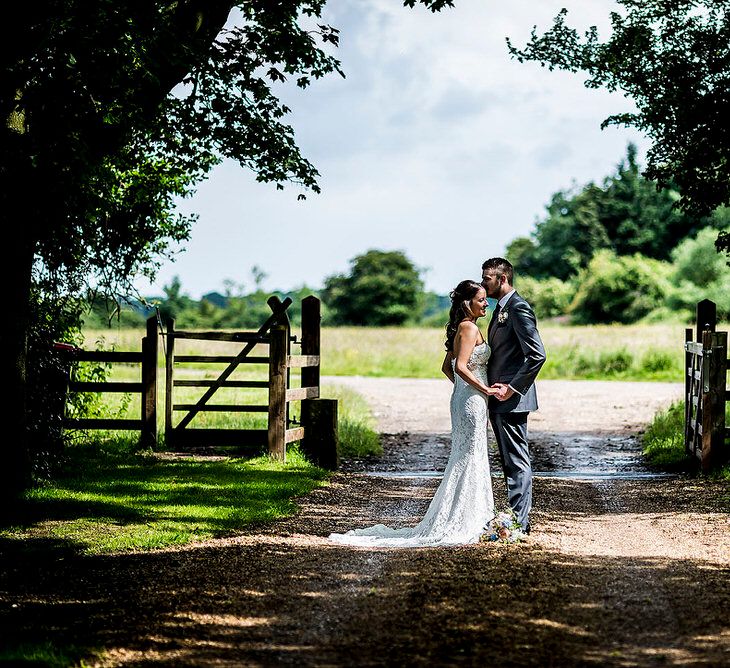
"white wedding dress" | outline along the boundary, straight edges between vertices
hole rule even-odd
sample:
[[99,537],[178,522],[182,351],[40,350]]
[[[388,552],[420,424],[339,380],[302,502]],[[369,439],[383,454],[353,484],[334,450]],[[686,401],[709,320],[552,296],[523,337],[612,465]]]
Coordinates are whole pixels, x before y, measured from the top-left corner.
[[[477,543],[486,526],[495,514],[488,454],[487,431],[487,397],[464,381],[459,375],[455,373],[455,381],[450,403],[452,430],[452,442],[450,456],[441,482],[423,518],[415,527],[391,528],[381,524],[362,529],[351,530],[344,534],[330,534],[329,539],[334,542],[348,545],[374,547],[423,547]],[[487,342],[475,346],[467,366],[484,384],[488,385],[486,367],[490,352]]]

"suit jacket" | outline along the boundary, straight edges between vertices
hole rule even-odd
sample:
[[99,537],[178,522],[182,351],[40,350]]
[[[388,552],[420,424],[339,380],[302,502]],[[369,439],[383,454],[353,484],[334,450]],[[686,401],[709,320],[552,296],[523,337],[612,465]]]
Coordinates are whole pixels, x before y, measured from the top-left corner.
[[536,318],[531,307],[516,291],[500,312],[502,321],[493,317],[489,325],[488,340],[491,352],[487,368],[487,374],[490,385],[499,382],[511,385],[517,391],[507,401],[500,401],[494,397],[489,397],[489,410],[495,413],[522,412],[537,410],[538,406],[534,381],[546,358],[544,347],[537,329]]

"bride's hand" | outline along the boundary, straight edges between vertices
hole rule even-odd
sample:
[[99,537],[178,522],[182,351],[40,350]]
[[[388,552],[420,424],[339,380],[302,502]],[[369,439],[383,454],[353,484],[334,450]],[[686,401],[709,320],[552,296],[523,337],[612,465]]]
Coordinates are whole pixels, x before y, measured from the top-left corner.
[[496,389],[495,395],[499,401],[505,401],[511,397],[514,393],[513,389],[507,385],[502,383],[496,383],[492,386]]

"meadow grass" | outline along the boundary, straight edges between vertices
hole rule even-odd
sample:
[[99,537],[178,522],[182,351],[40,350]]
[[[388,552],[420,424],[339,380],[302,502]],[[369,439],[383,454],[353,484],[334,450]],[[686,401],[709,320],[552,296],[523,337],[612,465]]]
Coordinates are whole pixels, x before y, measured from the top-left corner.
[[148,550],[233,534],[248,525],[269,521],[292,513],[296,508],[294,500],[327,481],[327,472],[308,463],[295,446],[289,448],[285,465],[264,456],[252,459],[187,457],[170,459],[134,451],[134,438],[117,438],[69,447],[63,472],[52,481],[26,491],[22,514],[0,532],[0,540],[22,542],[22,549],[33,550],[36,544],[48,548],[49,542],[87,554]]
[[[540,324],[540,331],[547,354],[547,360],[539,378],[671,381],[683,379],[685,323],[658,323],[631,325],[591,325],[573,326],[547,321]],[[404,378],[440,378],[444,352],[444,332],[441,328],[409,327],[338,327],[322,329],[322,374],[330,376],[376,376]],[[140,349],[141,330],[123,329],[89,332],[86,345],[92,344],[102,333],[107,344],[116,343],[120,350]],[[214,350],[228,355],[240,349],[240,345],[201,341],[181,341],[187,354],[214,354]],[[248,366],[242,373],[253,374],[255,370]],[[479,321],[486,334],[487,319]]]
[[[683,401],[678,401],[671,404],[668,408],[657,413],[641,437],[643,451],[649,462],[661,468],[687,470],[698,470],[698,460],[686,452],[684,442],[684,415],[685,407]],[[730,480],[730,465],[724,465],[711,474],[721,479]],[[726,405],[726,424],[730,424],[730,405]],[[726,442],[726,448],[730,447],[730,443]]]
[[[539,325],[548,360],[539,374],[541,379],[595,379],[679,381],[683,378],[684,355],[683,350],[685,323],[660,323],[654,324],[570,326],[547,321]],[[439,378],[444,352],[444,331],[439,328],[384,328],[343,327],[322,329],[322,374],[331,376],[351,375],[393,377]],[[102,333],[107,345],[113,343],[121,350],[139,350],[141,346],[141,330],[122,329],[88,332],[86,345],[93,347],[94,342]],[[185,354],[231,354],[240,349],[240,344],[199,341],[179,341],[178,352]],[[265,373],[265,369],[254,369],[248,366],[240,372],[243,376]],[[486,334],[486,319],[479,322]]]

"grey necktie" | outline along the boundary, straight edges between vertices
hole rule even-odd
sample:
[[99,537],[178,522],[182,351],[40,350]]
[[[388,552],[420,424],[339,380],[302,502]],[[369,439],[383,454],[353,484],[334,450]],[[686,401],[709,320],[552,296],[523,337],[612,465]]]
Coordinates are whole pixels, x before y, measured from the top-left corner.
[[501,305],[498,303],[492,315],[488,328],[488,336],[490,335],[494,325],[497,321],[499,313],[501,309]]

